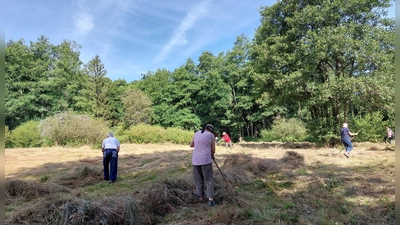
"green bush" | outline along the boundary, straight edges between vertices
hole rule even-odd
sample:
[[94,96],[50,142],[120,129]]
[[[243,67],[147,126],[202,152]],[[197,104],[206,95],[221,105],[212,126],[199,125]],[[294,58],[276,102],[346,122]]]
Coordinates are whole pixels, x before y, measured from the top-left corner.
[[385,127],[386,125],[390,126],[393,131],[395,129],[389,121],[383,121],[384,117],[380,111],[368,114],[362,116],[358,116],[352,117],[349,124],[349,128],[352,132],[356,132],[360,131],[359,134],[355,138],[355,140],[360,141],[377,142],[381,142],[386,134],[386,130]]
[[275,120],[271,128],[271,130],[262,130],[261,133],[261,139],[264,141],[272,141],[293,142],[297,142],[306,140],[307,136],[306,133],[306,129],[304,125],[300,120],[295,118],[292,118],[287,120],[283,119]]
[[178,144],[189,144],[193,136],[193,131],[187,131],[176,128],[169,128],[165,129],[159,126],[150,125],[144,124],[139,124],[134,126],[133,126],[121,133],[121,129],[119,129],[119,136],[118,137],[121,142],[138,143],[164,143],[168,142]]
[[22,124],[17,127],[11,132],[10,139],[11,142],[13,147],[40,147],[41,145],[41,140],[40,133],[38,128],[39,122],[37,121],[29,121],[27,122]]
[[314,118],[314,119],[307,121],[306,128],[308,132],[308,135],[307,140],[312,142],[319,143],[324,145],[328,145],[333,146],[338,143],[340,143],[340,133],[339,131],[341,126],[340,126],[334,118],[330,117],[326,117]]
[[5,126],[5,147],[8,148],[12,147],[11,135],[11,131],[10,133],[8,126]]
[[109,130],[106,122],[101,119],[94,119],[86,115],[78,115],[71,112],[64,112],[42,120],[39,126],[42,138],[46,140],[49,145],[74,146],[74,147],[86,145],[94,146],[98,147],[101,146],[102,140],[105,138],[108,131]]
[[192,131],[188,131],[176,128],[167,128],[166,131],[167,140],[166,141],[177,144],[190,144],[194,134]]

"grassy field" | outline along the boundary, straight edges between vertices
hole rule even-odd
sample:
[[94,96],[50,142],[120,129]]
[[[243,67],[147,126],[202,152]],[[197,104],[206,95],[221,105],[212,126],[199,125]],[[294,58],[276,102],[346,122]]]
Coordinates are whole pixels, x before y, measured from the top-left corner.
[[111,185],[102,179],[102,155],[100,150],[94,150],[87,147],[78,148],[54,147],[50,148],[6,149],[5,160],[6,186],[6,217],[5,224],[168,224],[172,225],[195,224],[319,224],[395,224],[395,155],[394,146],[374,143],[356,143],[350,158],[346,158],[340,148],[318,148],[308,143],[257,143],[246,142],[235,144],[231,151],[223,146],[217,146],[216,160],[224,176],[220,172],[214,164],[216,207],[209,208],[206,204],[197,202],[192,194],[195,189],[191,172],[191,148],[187,145],[159,144],[122,144],[119,156],[119,168],[117,182]]

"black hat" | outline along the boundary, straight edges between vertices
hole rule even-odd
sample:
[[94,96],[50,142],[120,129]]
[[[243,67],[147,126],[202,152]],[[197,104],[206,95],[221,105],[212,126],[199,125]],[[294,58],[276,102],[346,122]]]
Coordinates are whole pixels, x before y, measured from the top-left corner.
[[214,129],[214,126],[212,124],[208,124],[204,127],[213,133],[215,136],[217,134]]

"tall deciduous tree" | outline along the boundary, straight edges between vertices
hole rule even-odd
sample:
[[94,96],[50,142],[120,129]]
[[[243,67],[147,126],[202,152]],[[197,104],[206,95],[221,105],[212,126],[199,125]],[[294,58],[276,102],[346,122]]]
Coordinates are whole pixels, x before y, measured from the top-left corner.
[[230,130],[241,137],[248,136],[256,136],[257,130],[257,126],[260,130],[265,127],[265,119],[269,116],[268,111],[262,111],[256,101],[256,96],[253,95],[254,82],[251,76],[251,70],[248,65],[249,63],[249,52],[251,45],[251,43],[247,37],[243,35],[238,36],[232,49],[226,53],[223,71],[223,78],[225,83],[230,86],[232,102],[232,105],[227,114],[227,118],[221,121],[222,125],[227,127],[226,129]]
[[280,105],[285,107],[287,112],[306,109],[311,117],[309,123],[312,133],[315,137],[320,137],[337,132],[338,125],[347,119],[350,113],[357,113],[361,108],[365,109],[390,111],[394,100],[394,20],[384,18],[385,9],[394,1],[386,0],[346,1],[282,0],[270,7],[266,7],[261,10],[262,22],[255,35],[255,43],[252,54],[252,65],[256,72],[255,78],[258,84],[257,90],[262,97],[259,101],[268,106]]
[[170,94],[172,89],[171,85],[170,72],[165,69],[159,69],[155,72],[150,72],[142,75],[142,80],[134,85],[141,90],[151,99],[153,106],[153,112],[152,123],[159,125],[163,127],[169,127],[173,125],[172,118],[173,110],[171,106],[172,99]]
[[30,46],[26,46],[23,40],[15,42],[10,40],[6,45],[6,72],[5,76],[6,86],[6,123],[11,129],[23,122],[34,119],[41,119],[55,114],[62,111],[73,109],[74,102],[73,98],[77,95],[81,83],[79,78],[81,62],[79,59],[79,46],[74,42],[64,41],[59,45],[54,45],[50,43],[48,38],[42,36],[35,42],[30,42]]
[[197,128],[201,126],[200,118],[196,115],[197,109],[197,102],[195,98],[196,95],[200,89],[198,85],[198,78],[197,73],[196,66],[192,60],[188,59],[185,64],[174,71],[171,75],[172,89],[171,88],[172,102],[172,107],[174,112],[173,119],[174,117],[173,126],[189,130]]
[[222,53],[215,57],[211,52],[203,52],[199,59],[198,71],[200,80],[199,80],[198,84],[200,88],[199,91],[195,97],[197,104],[197,113],[201,119],[202,124],[210,122],[219,128],[221,125],[221,121],[227,119],[229,111],[232,105],[232,99],[230,86],[224,80],[222,75],[223,73],[224,58]]
[[151,101],[141,90],[126,89],[122,95],[121,100],[123,104],[123,115],[124,123],[126,127],[131,127],[129,126],[142,123],[149,124],[151,121],[152,114]]

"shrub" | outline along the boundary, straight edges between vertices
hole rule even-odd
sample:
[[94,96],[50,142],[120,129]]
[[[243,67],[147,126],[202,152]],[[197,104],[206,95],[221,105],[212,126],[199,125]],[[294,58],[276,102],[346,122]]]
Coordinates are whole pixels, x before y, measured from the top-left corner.
[[191,141],[193,137],[193,133],[192,131],[188,131],[177,128],[167,128],[166,131],[167,141],[177,144],[189,144]]
[[40,133],[38,129],[39,122],[37,121],[29,121],[27,122],[22,124],[17,127],[11,132],[10,139],[11,142],[13,147],[40,147],[41,145],[41,140]]
[[306,128],[308,132],[308,137],[307,139],[312,142],[321,143],[321,144],[334,146],[335,144],[340,142],[340,134],[339,130],[340,128],[336,120],[332,117],[326,116],[327,117],[314,118],[308,121],[307,120]]
[[121,133],[121,129],[119,129],[119,137],[120,141],[124,140],[130,143],[162,143],[169,142],[177,144],[189,144],[193,136],[193,131],[187,131],[176,128],[169,128],[165,129],[159,126],[150,125],[144,124],[140,124],[131,127],[123,132],[123,134]]
[[5,147],[8,148],[12,147],[11,135],[11,131],[10,133],[8,126],[5,126]]
[[261,132],[261,136],[263,141],[274,141],[272,140],[286,142],[304,141],[306,138],[306,129],[304,125],[300,120],[295,118],[292,118],[287,120],[285,119],[281,119],[275,120],[272,126],[271,130],[262,130]]
[[[380,111],[372,113],[366,114],[363,116],[356,116],[352,118],[352,120],[349,124],[349,129],[353,132],[358,132],[360,129],[360,132],[358,136],[356,136],[356,140],[361,141],[378,142],[383,141],[383,139],[386,134],[385,126],[390,124],[390,122],[383,122],[384,116],[383,116]],[[394,126],[390,128],[394,130]],[[351,122],[353,122],[352,126]]]
[[88,145],[97,147],[101,145],[102,141],[106,136],[108,129],[107,123],[101,119],[94,119],[86,115],[77,115],[71,112],[64,112],[45,119],[46,120],[42,120],[39,126],[41,132],[41,136],[50,144],[60,145],[63,146],[67,145],[72,146],[79,146]]

